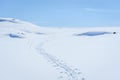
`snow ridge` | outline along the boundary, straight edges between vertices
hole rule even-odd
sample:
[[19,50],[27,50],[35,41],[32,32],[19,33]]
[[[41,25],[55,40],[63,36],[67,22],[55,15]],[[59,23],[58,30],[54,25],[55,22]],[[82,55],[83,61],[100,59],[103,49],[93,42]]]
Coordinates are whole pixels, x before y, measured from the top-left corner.
[[20,21],[20,20],[13,18],[0,18],[0,22],[6,22],[19,23]]
[[116,34],[116,32],[111,32],[99,31],[90,31],[92,32],[87,32],[79,34],[76,34],[76,36],[96,36],[108,34]]

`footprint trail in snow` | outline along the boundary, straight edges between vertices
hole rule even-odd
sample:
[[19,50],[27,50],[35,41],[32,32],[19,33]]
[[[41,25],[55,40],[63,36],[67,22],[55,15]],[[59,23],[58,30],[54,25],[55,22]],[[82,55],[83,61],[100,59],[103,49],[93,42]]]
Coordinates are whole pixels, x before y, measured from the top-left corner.
[[51,55],[45,51],[46,50],[42,48],[42,46],[44,43],[41,45],[40,45],[36,48],[43,57],[54,64],[54,66],[60,69],[61,70],[63,70],[59,73],[64,74],[66,74],[64,75],[59,77],[59,79],[62,79],[66,77],[64,76],[67,76],[68,80],[84,80],[86,79],[82,77],[81,72],[77,69],[73,69],[61,61],[55,57],[56,56]]

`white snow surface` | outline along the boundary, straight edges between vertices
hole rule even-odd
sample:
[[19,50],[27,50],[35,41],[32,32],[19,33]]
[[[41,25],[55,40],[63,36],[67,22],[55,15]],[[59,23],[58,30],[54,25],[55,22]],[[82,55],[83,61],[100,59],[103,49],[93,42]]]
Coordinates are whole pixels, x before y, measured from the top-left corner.
[[[37,26],[31,23],[11,18],[1,18],[0,21],[0,80],[120,80],[120,27],[106,27],[76,28],[50,28]],[[98,35],[100,34],[98,33],[102,33],[104,32],[106,33]],[[85,34],[83,35],[77,35],[75,34]],[[96,34],[93,36],[89,36],[89,34],[91,35]],[[117,32],[114,35],[113,32]]]

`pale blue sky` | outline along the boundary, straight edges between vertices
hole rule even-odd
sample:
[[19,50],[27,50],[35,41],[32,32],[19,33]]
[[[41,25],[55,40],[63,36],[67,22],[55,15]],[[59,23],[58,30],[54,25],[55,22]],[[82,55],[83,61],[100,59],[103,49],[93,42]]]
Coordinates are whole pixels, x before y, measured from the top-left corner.
[[23,20],[29,21],[38,25],[43,26],[48,26],[65,27],[74,27],[95,26],[93,27],[98,26],[120,26],[120,0],[0,0],[0,17],[10,17],[17,18]]

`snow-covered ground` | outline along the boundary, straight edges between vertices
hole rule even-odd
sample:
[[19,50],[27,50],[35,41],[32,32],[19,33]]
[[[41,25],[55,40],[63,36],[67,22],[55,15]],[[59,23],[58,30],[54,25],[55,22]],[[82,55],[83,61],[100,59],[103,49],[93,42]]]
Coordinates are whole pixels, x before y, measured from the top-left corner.
[[25,21],[23,21],[11,18],[1,18],[0,21],[0,80],[120,80],[120,28],[118,27],[103,27],[83,28],[54,28],[40,27]]

